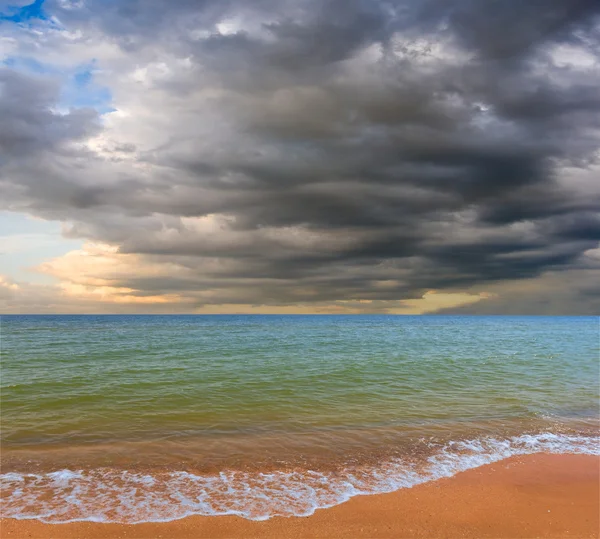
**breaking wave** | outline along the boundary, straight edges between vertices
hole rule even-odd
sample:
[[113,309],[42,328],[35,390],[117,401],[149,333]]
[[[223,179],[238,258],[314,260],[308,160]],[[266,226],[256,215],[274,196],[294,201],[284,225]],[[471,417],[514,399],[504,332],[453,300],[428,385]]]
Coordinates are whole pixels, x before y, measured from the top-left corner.
[[184,471],[163,472],[150,474],[110,469],[80,470],[63,470],[42,474],[7,473],[0,475],[0,487],[3,493],[2,516],[19,519],[36,519],[48,523],[60,523],[80,521],[131,523],[171,521],[193,515],[235,515],[252,520],[265,520],[275,516],[309,516],[319,509],[341,504],[354,496],[390,492],[438,479],[513,456],[537,453],[572,453],[600,455],[600,438],[545,433],[532,435],[523,435],[507,439],[486,438],[448,443],[420,464],[394,459],[372,466],[346,468],[337,472],[297,471],[278,471],[267,473],[226,471],[213,475],[198,475]]

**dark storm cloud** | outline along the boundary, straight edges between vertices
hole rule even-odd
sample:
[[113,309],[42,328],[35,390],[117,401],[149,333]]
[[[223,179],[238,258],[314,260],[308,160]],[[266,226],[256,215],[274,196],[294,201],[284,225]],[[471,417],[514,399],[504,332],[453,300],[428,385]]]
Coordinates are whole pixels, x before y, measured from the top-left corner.
[[526,2],[494,0],[433,0],[424,2],[423,15],[426,20],[438,21],[441,15],[446,15],[448,23],[457,36],[470,48],[474,48],[487,58],[520,60],[541,43],[553,40],[570,40],[574,38],[573,30],[577,28],[590,28],[599,10],[597,2],[593,0],[530,0]]
[[[113,284],[137,290],[140,295],[177,290],[221,290],[214,302],[249,301],[268,304],[355,299],[398,299],[419,296],[429,288],[450,289],[534,277],[550,270],[571,269],[600,241],[600,190],[570,183],[573,168],[593,177],[600,145],[599,2],[588,0],[431,0],[423,2],[309,1],[304,2],[88,1],[76,8],[50,2],[46,6],[68,28],[101,33],[136,60],[138,54],[148,62],[163,53],[185,58],[189,65],[184,75],[157,80],[151,89],[168,97],[155,114],[168,117],[167,141],[145,150],[135,141],[123,140],[111,146],[112,158],[68,146],[98,130],[95,115],[87,110],[53,113],[59,89],[44,80],[6,70],[2,77],[0,144],[3,150],[5,204],[13,209],[71,222],[70,235],[118,244],[122,253],[142,254],[154,263],[171,262],[196,272],[193,276],[144,278],[115,276]],[[596,59],[594,68],[558,64],[553,52],[563,46]],[[219,226],[208,228],[180,219],[225,215]],[[225,260],[225,265],[205,266],[211,258]],[[224,22],[235,26],[229,33],[218,29]],[[262,281],[249,290],[248,278]],[[208,88],[210,97],[195,97]]]
[[25,156],[29,159],[37,152],[56,149],[62,142],[79,140],[91,135],[99,129],[96,110],[91,109],[77,109],[64,114],[58,114],[52,111],[51,107],[55,106],[59,96],[60,87],[58,82],[47,78],[25,75],[7,68],[0,68],[0,155],[7,159]]

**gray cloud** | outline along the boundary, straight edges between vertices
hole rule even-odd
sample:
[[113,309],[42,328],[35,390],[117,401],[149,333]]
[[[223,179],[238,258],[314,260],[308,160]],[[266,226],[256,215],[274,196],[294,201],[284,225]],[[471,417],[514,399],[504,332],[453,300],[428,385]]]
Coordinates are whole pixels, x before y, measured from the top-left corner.
[[[57,81],[7,70],[0,76],[0,142],[4,207],[70,223],[68,235],[116,244],[122,253],[137,254],[154,264],[174,264],[186,269],[186,277],[114,275],[113,285],[130,288],[141,296],[158,292],[214,290],[213,303],[287,304],[302,301],[370,300],[381,301],[419,297],[428,289],[456,290],[534,278],[549,272],[564,273],[580,266],[583,254],[600,242],[598,182],[573,180],[577,177],[597,178],[600,141],[600,5],[589,0],[372,2],[355,1],[257,2],[144,2],[123,0],[109,4],[91,1],[79,6],[48,2],[47,7],[70,31],[83,30],[119,48],[122,57],[115,65],[115,104],[145,107],[134,119],[139,131],[102,127],[95,111],[74,109],[63,115],[54,111],[60,91]],[[129,81],[138,65],[145,65],[144,84],[134,91]],[[93,147],[78,144],[93,136],[119,138]]]
[[0,154],[6,159],[30,158],[41,151],[59,151],[61,143],[76,141],[91,135],[98,130],[97,113],[94,109],[76,109],[62,115],[51,110],[58,100],[60,88],[58,81],[47,78],[25,75],[10,69],[5,68],[0,71],[0,86],[1,90],[0,107],[0,114],[2,121],[0,128]]

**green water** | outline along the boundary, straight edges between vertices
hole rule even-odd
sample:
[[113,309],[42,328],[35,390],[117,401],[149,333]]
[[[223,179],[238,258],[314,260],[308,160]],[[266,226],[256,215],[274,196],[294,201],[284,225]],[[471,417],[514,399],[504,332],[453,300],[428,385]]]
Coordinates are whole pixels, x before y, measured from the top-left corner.
[[599,412],[599,318],[591,317],[214,316],[3,316],[1,320],[1,382],[3,473],[32,472],[48,473],[65,468],[127,470],[202,470],[213,473],[223,470],[333,469],[338,463],[364,463],[423,454],[429,459],[436,448],[456,440],[505,439],[528,435],[594,436],[597,432]]

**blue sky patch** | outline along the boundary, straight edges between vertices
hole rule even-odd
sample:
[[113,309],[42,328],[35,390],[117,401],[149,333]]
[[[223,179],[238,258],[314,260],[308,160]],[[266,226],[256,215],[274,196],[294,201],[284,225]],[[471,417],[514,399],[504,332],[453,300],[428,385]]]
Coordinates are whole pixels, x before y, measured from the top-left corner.
[[110,106],[112,99],[112,95],[109,88],[99,85],[94,82],[94,72],[97,68],[95,59],[91,62],[78,66],[69,78],[68,82],[63,86],[62,97],[62,104],[69,107],[90,107],[94,108],[101,114],[116,110]]
[[37,0],[30,4],[23,6],[8,6],[7,11],[0,13],[0,21],[4,20],[16,23],[21,23],[36,19],[47,20],[48,18],[44,12],[43,7],[45,0]]
[[83,244],[82,240],[63,237],[61,233],[61,223],[56,221],[47,221],[33,218],[23,214],[0,210],[0,272],[15,281],[26,281],[39,284],[50,284],[56,280],[52,277],[32,271],[34,267],[49,259],[61,256],[72,250],[79,249]]

